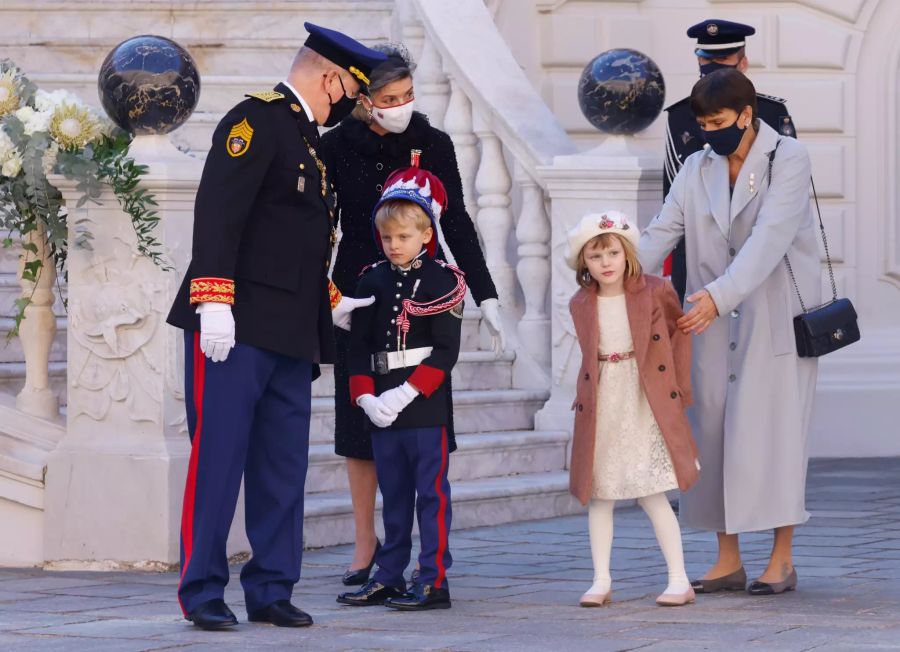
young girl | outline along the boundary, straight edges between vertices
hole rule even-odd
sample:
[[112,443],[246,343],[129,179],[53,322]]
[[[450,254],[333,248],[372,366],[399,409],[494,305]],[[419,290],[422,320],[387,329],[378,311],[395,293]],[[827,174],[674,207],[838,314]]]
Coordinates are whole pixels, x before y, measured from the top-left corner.
[[683,313],[672,285],[662,279],[643,274],[636,255],[639,231],[621,212],[611,211],[588,215],[568,234],[567,262],[575,271],[580,287],[569,304],[582,354],[575,403],[575,423],[570,472],[570,491],[589,507],[589,528],[594,568],[594,583],[580,600],[581,607],[601,606],[611,601],[610,557],[613,534],[613,509],[616,500],[636,498],[651,520],[668,567],[668,586],[656,602],[663,606],[680,606],[694,601],[695,596],[685,572],[679,525],[664,492],[677,487],[685,492],[699,477],[696,449],[683,408],[690,404],[690,338],[676,328],[676,321]]

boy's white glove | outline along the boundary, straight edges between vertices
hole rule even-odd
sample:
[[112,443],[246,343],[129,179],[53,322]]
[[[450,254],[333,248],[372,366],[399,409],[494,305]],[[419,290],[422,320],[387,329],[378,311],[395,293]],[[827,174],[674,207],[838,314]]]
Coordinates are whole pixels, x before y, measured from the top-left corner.
[[506,349],[506,338],[501,319],[499,307],[499,300],[495,298],[484,299],[479,306],[484,320],[492,337],[492,349],[497,358]]
[[349,331],[351,327],[351,317],[353,309],[370,305],[375,301],[375,297],[357,298],[342,296],[340,300],[332,312],[332,318],[334,325],[342,329]]
[[392,424],[397,417],[397,413],[385,406],[381,399],[371,394],[364,394],[357,398],[357,403],[363,410],[372,423],[378,427],[382,428],[386,428]]
[[235,345],[235,323],[230,304],[215,302],[201,302],[195,311],[200,315],[200,347],[203,353],[214,362],[221,362],[226,359],[230,351]]
[[404,410],[416,397],[419,393],[408,381],[399,386],[385,391],[378,397],[386,408],[398,414]]

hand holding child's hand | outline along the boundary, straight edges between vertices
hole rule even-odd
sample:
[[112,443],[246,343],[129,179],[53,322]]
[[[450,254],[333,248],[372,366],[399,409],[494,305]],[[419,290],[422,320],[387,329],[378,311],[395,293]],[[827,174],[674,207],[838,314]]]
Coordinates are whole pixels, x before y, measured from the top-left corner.
[[693,332],[698,335],[705,331],[714,319],[718,317],[718,310],[709,292],[704,289],[687,297],[686,301],[694,305],[688,313],[681,317],[676,323],[677,327],[681,329],[685,334],[689,334]]

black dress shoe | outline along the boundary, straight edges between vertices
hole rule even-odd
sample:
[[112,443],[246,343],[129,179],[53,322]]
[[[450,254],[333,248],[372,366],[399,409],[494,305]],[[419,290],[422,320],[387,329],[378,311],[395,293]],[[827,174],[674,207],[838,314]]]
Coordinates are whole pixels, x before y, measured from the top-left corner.
[[437,609],[447,609],[451,608],[450,594],[448,588],[436,588],[431,585],[416,584],[406,593],[399,597],[386,599],[384,605],[398,610],[417,611]]
[[314,624],[311,616],[300,609],[291,604],[290,600],[279,600],[262,609],[253,612],[248,614],[248,620],[252,622],[267,622],[280,627],[305,627]]
[[383,605],[387,599],[404,595],[404,591],[393,587],[386,586],[374,580],[370,580],[359,591],[343,593],[338,596],[337,601],[339,603],[355,606],[366,606]]
[[236,626],[238,622],[237,618],[225,603],[223,599],[214,599],[201,604],[186,616],[186,620],[193,622],[194,625],[205,630],[218,630],[225,629]]
[[355,570],[349,570],[345,572],[342,578],[342,583],[346,586],[354,586],[366,584],[369,580],[371,571],[374,566],[377,554],[381,548],[381,542],[376,539],[376,546],[369,564],[363,568]]

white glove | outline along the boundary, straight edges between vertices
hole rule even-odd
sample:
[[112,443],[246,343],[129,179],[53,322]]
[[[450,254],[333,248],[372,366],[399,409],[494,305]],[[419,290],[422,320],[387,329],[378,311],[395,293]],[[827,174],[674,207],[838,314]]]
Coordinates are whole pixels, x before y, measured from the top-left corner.
[[380,398],[376,397],[372,394],[364,394],[359,397],[356,402],[364,411],[367,416],[374,425],[382,428],[386,428],[392,424],[397,417],[397,413],[386,407]]
[[214,362],[221,362],[226,359],[230,351],[235,345],[235,323],[230,304],[214,302],[201,302],[196,311],[200,316],[201,330],[200,347],[204,354]]
[[482,316],[492,337],[492,344],[491,348],[497,357],[506,349],[506,337],[504,332],[500,314],[498,299],[494,298],[482,300],[480,307]]
[[419,392],[408,382],[404,382],[402,385],[385,391],[378,397],[388,409],[398,414],[404,409],[418,396]]
[[343,296],[332,311],[332,317],[334,325],[345,330],[350,330],[351,326],[351,314],[354,309],[370,305],[375,301],[375,297],[371,296],[366,298],[355,298]]

